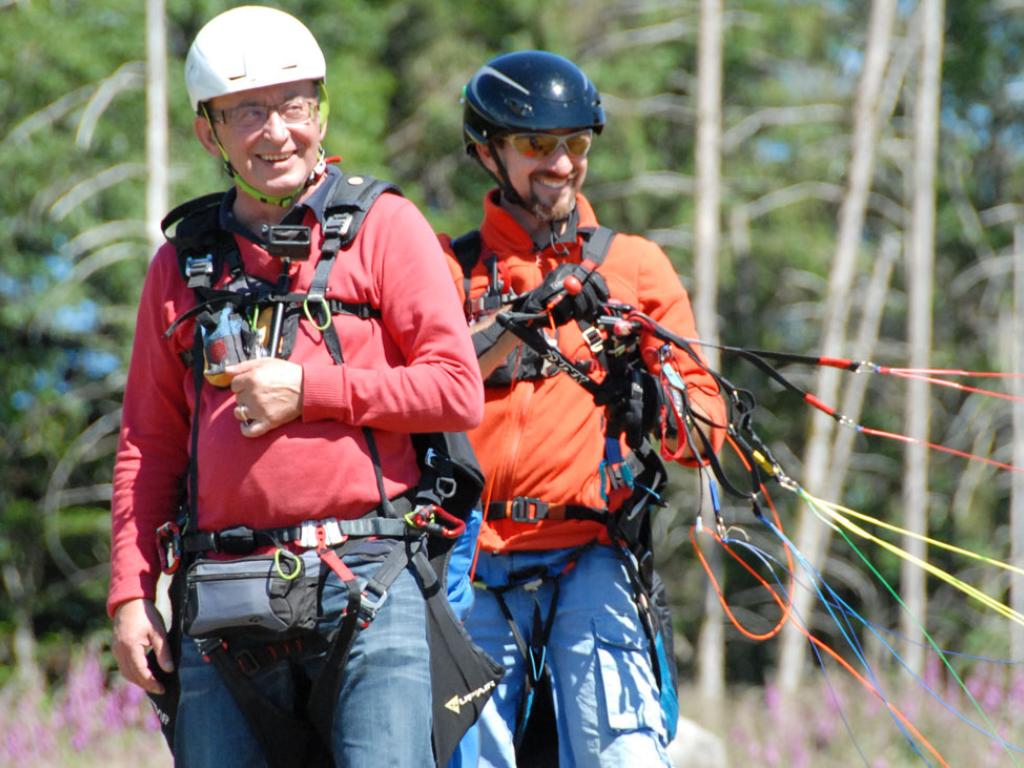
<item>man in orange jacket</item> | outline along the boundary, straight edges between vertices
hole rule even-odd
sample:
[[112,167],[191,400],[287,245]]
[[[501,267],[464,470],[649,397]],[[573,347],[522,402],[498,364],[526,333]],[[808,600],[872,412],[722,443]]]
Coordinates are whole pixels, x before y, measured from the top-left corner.
[[475,640],[506,667],[506,675],[480,720],[481,766],[512,766],[553,760],[551,725],[557,725],[558,763],[578,766],[669,765],[665,750],[675,726],[675,693],[662,644],[669,623],[648,609],[656,582],[651,566],[648,507],[656,501],[665,470],[645,436],[663,436],[661,454],[691,466],[701,464],[700,453],[719,448],[723,438],[724,404],[700,357],[668,345],[628,320],[627,304],[682,338],[697,338],[689,299],[666,255],[651,241],[602,229],[581,190],[587,172],[587,155],[606,118],[595,86],[570,60],[542,51],[524,51],[499,56],[477,71],[464,89],[464,133],[467,151],[498,183],[485,197],[481,230],[451,241],[442,236],[463,295],[486,388],[484,421],[469,435],[486,475],[485,516],[476,568],[477,598],[466,624]]

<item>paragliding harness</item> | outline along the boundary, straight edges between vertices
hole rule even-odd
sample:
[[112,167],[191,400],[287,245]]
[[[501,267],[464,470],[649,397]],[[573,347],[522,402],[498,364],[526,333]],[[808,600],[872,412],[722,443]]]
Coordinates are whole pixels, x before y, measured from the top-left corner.
[[[338,254],[350,245],[371,205],[384,192],[399,193],[393,185],[367,177],[340,176],[324,213],[323,247],[308,294],[287,292],[287,263],[276,288],[244,275],[234,238],[219,227],[218,214],[223,194],[210,195],[184,204],[167,215],[162,226],[176,248],[182,275],[196,295],[197,305],[175,321],[167,335],[185,318],[196,317],[195,341],[189,357],[195,388],[188,487],[180,521],[162,526],[157,536],[165,573],[173,573],[171,642],[177,667],[182,639],[192,638],[201,654],[218,669],[238,706],[252,726],[271,768],[333,766],[330,750],[333,715],[348,656],[358,633],[370,625],[394,581],[407,566],[414,569],[426,600],[433,703],[433,750],[438,765],[445,765],[500,680],[504,670],[473,644],[446,602],[445,580],[448,556],[482,490],[483,476],[464,433],[411,434],[421,471],[419,487],[394,499],[386,498],[379,456],[372,430],[363,428],[381,499],[380,504],[357,520],[316,520],[289,527],[255,530],[242,525],[216,532],[197,530],[199,390],[239,356],[259,356],[264,332],[255,328],[259,308],[273,306],[270,353],[289,354],[302,314],[320,330],[335,365],[343,362],[341,344],[329,315],[347,313],[366,319],[381,316],[378,308],[325,298],[328,277]],[[296,685],[295,712],[269,702],[252,680],[253,674],[283,660],[289,664]],[[319,598],[329,571],[336,573],[349,594],[338,628],[325,637],[316,632]],[[271,227],[268,251],[285,259],[303,258],[310,246],[307,227]],[[151,698],[172,750],[178,689],[176,676],[160,672],[150,656],[150,665],[168,692]],[[362,585],[341,558],[355,553],[369,557],[382,564]],[[297,662],[315,651],[327,654],[321,673],[310,681]],[[213,289],[226,263],[232,278],[227,289]],[[246,557],[261,547],[276,547],[272,556]],[[208,552],[242,556],[232,560],[203,558]],[[241,597],[238,584],[248,582],[253,587]],[[304,551],[296,556],[289,544]]]
[[[608,406],[604,461],[599,468],[606,486],[627,495],[614,512],[577,505],[551,505],[540,499],[525,497],[488,503],[486,520],[509,519],[530,524],[544,519],[589,520],[604,523],[627,570],[641,622],[648,640],[669,740],[674,737],[678,718],[677,673],[672,648],[672,625],[664,586],[653,566],[653,545],[649,511],[652,505],[665,506],[661,496],[667,481],[666,468],[647,438],[663,415],[661,385],[644,367],[635,339],[625,339],[600,332],[597,318],[578,320],[584,339],[608,375],[598,385],[581,365],[570,361],[536,329],[512,312],[497,315],[496,320],[524,342],[522,350],[511,353],[516,357],[487,377],[486,386],[506,386],[512,381],[566,373],[600,403]],[[517,719],[516,748],[521,764],[557,766],[557,740],[546,649],[557,606],[560,580],[593,543],[575,549],[556,572],[545,569],[514,573],[509,584],[485,588],[494,595],[511,628],[516,643],[528,667]],[[467,313],[471,318],[506,307],[516,296],[502,279],[495,254],[482,255],[489,282],[482,296],[470,298],[470,274],[481,259],[482,243],[479,231],[472,231],[452,240],[451,247],[463,271]],[[545,619],[536,605],[529,643],[521,634],[502,595],[517,586],[532,591],[546,582],[554,583],[550,608]],[[615,232],[602,226],[577,230],[583,238],[581,263],[595,270],[604,262]],[[624,433],[631,451],[623,457],[619,436]]]

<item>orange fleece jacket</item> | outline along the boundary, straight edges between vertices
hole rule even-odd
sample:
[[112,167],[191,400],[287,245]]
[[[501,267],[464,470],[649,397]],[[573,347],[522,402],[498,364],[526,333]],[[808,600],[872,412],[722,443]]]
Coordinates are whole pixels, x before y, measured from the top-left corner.
[[[604,412],[578,384],[562,374],[534,381],[516,381],[510,386],[486,387],[484,417],[480,426],[468,433],[486,476],[484,502],[509,500],[517,496],[535,497],[552,504],[571,504],[604,508],[599,467],[604,456]],[[617,234],[599,271],[607,283],[611,297],[634,306],[681,337],[698,338],[688,296],[666,254],[655,243],[638,236]],[[496,254],[501,275],[518,294],[539,286],[545,275],[563,261],[581,262],[581,237],[561,256],[549,246],[538,251],[527,232],[497,202],[496,190],[486,194],[481,228],[482,256],[470,276],[470,298],[477,298],[489,285],[482,254]],[[530,524],[504,519],[484,523],[479,540],[482,549],[495,552],[551,549],[576,546],[594,539],[608,541],[603,525],[597,522],[544,520]],[[716,425],[724,425],[725,407],[714,380],[683,352],[674,350],[675,367],[683,375],[691,402],[704,410]],[[573,362],[591,361],[591,376],[599,380],[602,374],[576,323],[570,323],[558,329],[558,348]],[[578,196],[579,227],[595,227],[598,221],[587,199]],[[449,267],[465,300],[462,269],[452,255],[449,238],[442,234],[441,241],[449,255]],[[662,342],[646,334],[641,343],[643,349],[657,350]],[[724,439],[724,428],[712,430],[712,441],[717,451]]]

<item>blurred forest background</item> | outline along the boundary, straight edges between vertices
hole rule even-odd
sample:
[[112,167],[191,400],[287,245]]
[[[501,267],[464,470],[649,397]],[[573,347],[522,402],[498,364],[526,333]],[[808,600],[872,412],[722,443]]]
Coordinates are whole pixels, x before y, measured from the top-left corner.
[[[586,191],[606,226],[645,235],[663,245],[692,294],[703,336],[740,347],[874,360],[885,365],[1011,372],[1024,370],[1024,0],[489,0],[282,0],[277,4],[307,22],[327,55],[332,109],[326,147],[348,169],[395,180],[440,231],[456,234],[476,226],[487,179],[463,154],[460,132],[460,88],[479,65],[503,50],[542,47],[568,56],[585,68],[604,95],[609,124],[594,146]],[[0,689],[16,692],[0,698],[0,734],[21,730],[13,711],[29,689],[39,691],[40,712],[70,706],[75,670],[90,674],[95,694],[139,704],[109,680],[108,623],[103,607],[108,573],[110,475],[136,303],[163,214],[179,201],[227,186],[227,178],[195,141],[181,72],[187,46],[202,24],[230,3],[206,0],[0,0],[0,356]],[[678,471],[672,505],[657,517],[658,558],[672,601],[686,713],[727,740],[732,758],[760,765],[894,765],[914,754],[889,720],[866,748],[840,724],[809,733],[812,715],[874,700],[863,688],[841,696],[845,672],[828,663],[823,676],[802,634],[790,628],[767,642],[753,642],[729,627],[689,541],[705,495],[692,472]],[[1019,472],[841,429],[740,360],[715,354],[716,366],[758,400],[754,425],[790,475],[818,495],[961,548],[1024,566],[1024,490]],[[865,661],[911,703],[953,685],[913,620],[849,544],[782,491],[773,488],[786,534],[871,627],[841,628],[811,590],[796,591],[794,618],[854,660],[846,634],[863,640]],[[1019,403],[916,381],[786,366],[785,374],[858,422],[1024,466],[1024,411]],[[978,727],[1020,739],[1024,679],[1014,673],[1024,655],[1020,626],[882,549],[865,544],[861,551],[926,627],[960,673],[991,692]],[[1007,572],[884,531],[881,535],[1021,612],[1024,593]],[[779,610],[761,588],[705,536],[702,541],[737,616],[758,633],[771,629]],[[726,501],[724,519],[779,559],[783,551],[742,502]],[[938,706],[929,736],[955,750],[972,729]],[[982,735],[971,747],[971,765],[1011,762],[1009,751]],[[1024,386],[996,380],[992,387],[1020,395]],[[16,763],[9,735],[0,762]],[[786,730],[802,734],[771,748]]]

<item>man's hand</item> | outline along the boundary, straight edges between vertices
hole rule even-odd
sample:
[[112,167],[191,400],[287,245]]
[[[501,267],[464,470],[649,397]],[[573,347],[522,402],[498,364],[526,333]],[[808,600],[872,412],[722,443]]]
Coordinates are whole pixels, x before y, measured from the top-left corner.
[[573,319],[591,321],[597,316],[600,306],[610,298],[607,286],[601,275],[594,270],[586,270],[580,264],[563,263],[548,273],[541,285],[520,297],[513,306],[516,311],[526,314],[540,314],[548,312],[556,325],[563,325]]
[[277,427],[299,418],[302,412],[302,394],[303,372],[300,365],[277,358],[262,358],[246,361],[227,367],[225,372],[233,377],[230,386],[236,397],[235,418],[240,421],[242,434],[247,437],[258,437]]
[[503,317],[502,312],[479,320],[471,329],[473,341],[482,377],[486,379],[498,368],[505,364],[509,355],[523,342],[513,334],[505,331],[505,326],[501,321]]
[[162,617],[151,600],[139,598],[123,603],[117,607],[113,619],[113,636],[112,651],[122,676],[150,693],[163,694],[165,689],[156,679],[148,666],[146,656],[148,651],[152,650],[161,669],[168,673],[173,671],[173,663]]

